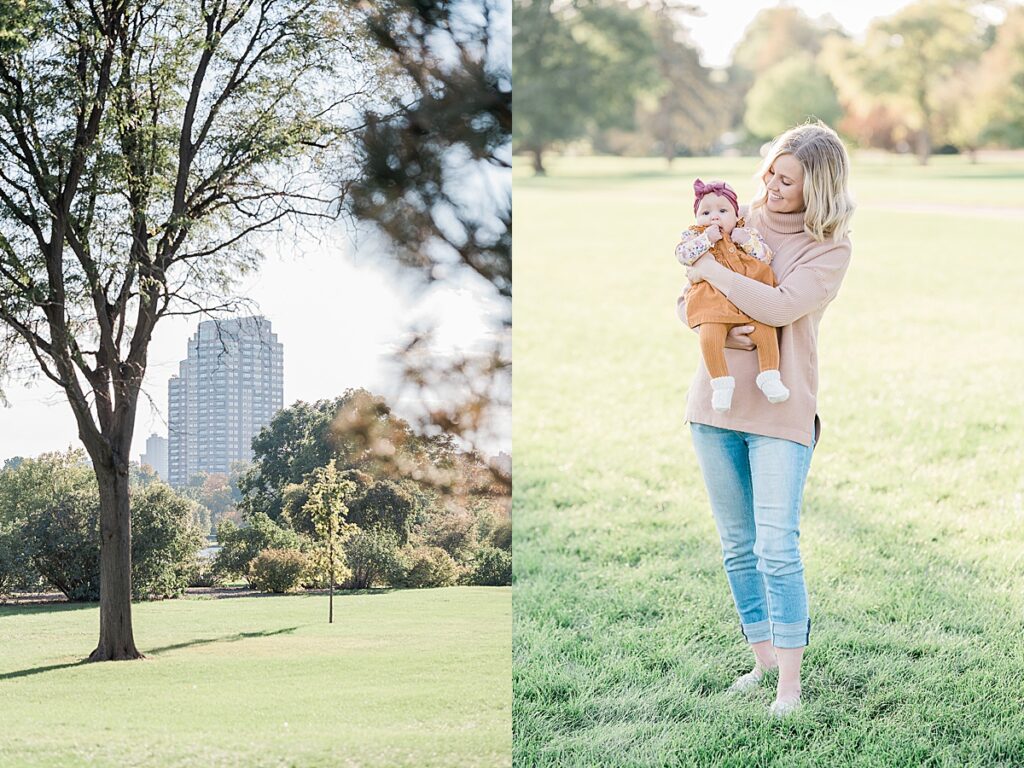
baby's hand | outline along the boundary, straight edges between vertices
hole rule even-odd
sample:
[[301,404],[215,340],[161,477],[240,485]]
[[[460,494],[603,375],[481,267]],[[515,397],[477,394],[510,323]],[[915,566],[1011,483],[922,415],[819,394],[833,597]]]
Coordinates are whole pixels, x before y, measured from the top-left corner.
[[722,236],[720,228],[718,224],[712,224],[705,231],[705,233],[711,243],[714,243],[722,239]]
[[735,227],[731,234],[732,241],[737,244],[742,244],[750,240],[750,235],[748,231],[741,227]]

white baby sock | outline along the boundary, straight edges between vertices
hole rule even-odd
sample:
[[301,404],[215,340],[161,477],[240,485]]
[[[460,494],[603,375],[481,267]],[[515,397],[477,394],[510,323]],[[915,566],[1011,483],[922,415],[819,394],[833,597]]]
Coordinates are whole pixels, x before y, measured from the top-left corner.
[[728,412],[731,407],[731,402],[735,386],[735,378],[731,376],[724,376],[710,379],[713,392],[712,397],[712,406],[715,411],[720,412]]
[[785,387],[781,381],[781,376],[779,370],[767,370],[760,373],[756,379],[756,383],[768,400],[772,403],[779,403],[787,400],[790,394],[789,390]]

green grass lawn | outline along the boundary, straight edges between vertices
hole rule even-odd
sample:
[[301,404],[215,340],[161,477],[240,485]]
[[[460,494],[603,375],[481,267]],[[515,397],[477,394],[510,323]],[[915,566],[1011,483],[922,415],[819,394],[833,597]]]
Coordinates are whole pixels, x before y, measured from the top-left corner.
[[521,766],[1023,766],[1024,760],[1024,257],[1019,246],[1024,208],[1024,159],[970,165],[965,159],[942,157],[923,168],[906,159],[856,161],[853,184],[861,209],[853,219],[853,266],[821,326],[819,408],[824,425],[806,491],[801,536],[814,628],[805,663],[803,712],[781,723],[767,717],[771,688],[736,701],[722,691],[749,663],[721,563],[720,548],[683,416],[686,392],[698,359],[697,337],[674,318],[674,300],[686,277],[672,254],[679,231],[692,221],[692,179],[726,178],[749,198],[756,158],[679,160],[669,171],[662,160],[551,159],[548,178],[535,178],[517,157],[514,173],[515,242],[514,427],[515,434],[514,763]]
[[148,658],[140,662],[80,664],[95,644],[98,628],[96,606],[0,607],[0,767],[43,766],[74,768],[79,766],[344,768],[350,766],[498,766],[511,763],[510,589],[462,587],[335,596],[335,624],[327,625],[327,596],[291,596],[206,600],[189,599],[136,605],[133,612],[136,640]]

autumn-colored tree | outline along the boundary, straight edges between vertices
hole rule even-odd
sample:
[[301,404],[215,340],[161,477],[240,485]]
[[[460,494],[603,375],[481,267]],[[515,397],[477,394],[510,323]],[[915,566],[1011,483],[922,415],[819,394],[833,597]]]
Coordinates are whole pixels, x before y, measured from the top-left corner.
[[981,59],[978,71],[977,88],[962,105],[964,110],[980,109],[988,118],[984,127],[982,139],[1011,147],[1024,147],[1024,5],[1011,5],[1003,22],[998,28],[994,43]]
[[920,162],[926,164],[931,153],[936,131],[940,129],[938,119],[938,94],[942,86],[964,65],[978,58],[984,49],[986,22],[973,14],[968,3],[961,0],[921,0],[902,9],[890,17],[879,18],[870,25],[863,43],[854,47],[848,61],[866,93],[887,97],[905,111],[909,124],[914,130],[915,150]]

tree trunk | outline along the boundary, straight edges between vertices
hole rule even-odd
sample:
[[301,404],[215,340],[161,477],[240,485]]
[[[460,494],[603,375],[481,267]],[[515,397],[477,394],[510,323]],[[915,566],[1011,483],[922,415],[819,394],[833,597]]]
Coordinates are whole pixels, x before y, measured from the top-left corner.
[[537,148],[532,150],[533,158],[533,169],[536,175],[546,175],[546,169],[544,168],[542,159],[543,149]]
[[333,524],[328,527],[329,533],[329,623],[333,623],[333,603],[335,572],[334,561],[334,537]]
[[931,142],[929,133],[927,129],[923,129],[918,132],[916,139],[917,149],[917,156],[920,165],[927,165],[931,152]]
[[99,484],[101,549],[100,556],[101,589],[100,594],[100,636],[98,646],[89,657],[91,661],[127,660],[145,658],[136,648],[133,636],[131,613],[132,586],[131,581],[131,536],[128,467],[107,466],[94,462],[94,467]]

